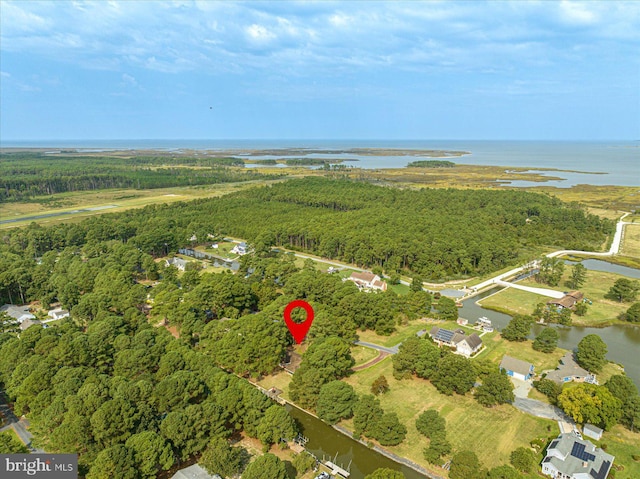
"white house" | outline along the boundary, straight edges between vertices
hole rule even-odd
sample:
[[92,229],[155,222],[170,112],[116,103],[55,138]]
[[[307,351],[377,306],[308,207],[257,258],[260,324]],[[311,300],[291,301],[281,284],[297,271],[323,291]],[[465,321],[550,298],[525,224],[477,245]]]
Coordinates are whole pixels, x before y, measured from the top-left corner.
[[243,255],[247,254],[248,250],[248,246],[245,242],[241,242],[239,243],[238,243],[232,248],[231,253],[234,253],[239,255]]
[[429,333],[429,336],[440,346],[445,345],[456,349],[454,353],[469,357],[478,352],[482,347],[482,340],[475,332],[467,337],[462,329],[454,331],[441,328],[434,326]]
[[31,313],[28,305],[20,306],[10,304],[6,304],[0,307],[0,312],[4,312],[19,323],[21,323],[25,320],[29,319],[33,320],[37,318]]
[[166,267],[173,266],[177,268],[177,269],[184,272],[188,263],[187,261],[181,258],[175,257],[166,260],[165,261],[165,265]]
[[348,279],[355,282],[357,286],[361,289],[368,290],[372,290],[387,291],[387,283],[381,280],[379,276],[369,272],[353,272]]
[[530,380],[534,373],[534,367],[531,363],[521,360],[505,355],[502,360],[500,364],[500,370],[506,370],[507,375],[521,380]]
[[547,449],[545,458],[542,463],[542,473],[555,479],[606,479],[612,466],[615,457],[594,446],[591,442],[580,438],[571,432],[560,435],[552,441]]
[[61,308],[56,308],[54,309],[49,311],[48,313],[48,317],[53,320],[57,320],[65,318],[70,316],[69,310],[65,310]]

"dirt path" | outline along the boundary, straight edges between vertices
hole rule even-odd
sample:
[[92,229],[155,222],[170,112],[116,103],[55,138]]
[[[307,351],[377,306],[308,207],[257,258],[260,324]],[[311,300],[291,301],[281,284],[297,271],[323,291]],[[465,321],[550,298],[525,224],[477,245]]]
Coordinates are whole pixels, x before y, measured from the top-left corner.
[[377,357],[361,365],[352,368],[353,371],[359,371],[365,369],[374,365],[378,363],[390,355],[390,353],[382,351],[380,351]]

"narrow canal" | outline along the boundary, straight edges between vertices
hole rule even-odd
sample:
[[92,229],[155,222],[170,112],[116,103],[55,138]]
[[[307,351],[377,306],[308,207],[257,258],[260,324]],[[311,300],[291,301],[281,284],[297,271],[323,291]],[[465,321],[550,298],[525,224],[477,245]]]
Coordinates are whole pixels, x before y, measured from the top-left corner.
[[349,469],[351,474],[349,479],[362,479],[367,475],[379,468],[387,468],[402,472],[406,479],[425,479],[425,476],[410,468],[392,460],[348,437],[318,419],[291,405],[286,405],[287,409],[291,415],[302,427],[303,435],[309,438],[306,449],[320,459],[325,458],[346,469],[350,465]]

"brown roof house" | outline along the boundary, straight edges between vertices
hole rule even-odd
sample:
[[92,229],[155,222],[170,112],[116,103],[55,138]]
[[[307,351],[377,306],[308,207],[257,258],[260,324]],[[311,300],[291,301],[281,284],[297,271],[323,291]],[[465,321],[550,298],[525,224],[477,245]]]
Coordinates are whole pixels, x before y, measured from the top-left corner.
[[565,296],[559,299],[553,299],[547,302],[548,305],[555,306],[559,311],[563,309],[573,309],[577,303],[583,301],[584,297],[583,293],[579,291],[572,291],[565,294]]
[[387,291],[387,283],[381,280],[379,276],[369,272],[355,272],[347,279],[355,282],[359,289],[366,290],[372,290]]

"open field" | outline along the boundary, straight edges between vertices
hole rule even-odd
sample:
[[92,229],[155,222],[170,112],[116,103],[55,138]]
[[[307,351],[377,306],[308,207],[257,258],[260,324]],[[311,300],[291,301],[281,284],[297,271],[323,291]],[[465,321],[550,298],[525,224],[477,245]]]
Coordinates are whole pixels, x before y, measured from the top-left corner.
[[[0,225],[0,229],[24,226],[34,221],[43,224],[51,224],[73,220],[77,220],[98,214],[119,212],[152,204],[169,203],[177,201],[186,201],[201,198],[220,196],[261,184],[271,183],[278,180],[269,180],[186,187],[166,188],[143,190],[126,189],[122,190],[109,190],[62,193],[47,197],[36,198],[29,202],[7,203],[0,203],[0,220],[27,218],[24,220]],[[31,215],[66,213],[61,215],[37,220],[30,220]],[[108,209],[78,213],[70,212],[77,209],[96,208],[114,205]]]
[[[405,441],[399,445],[387,448],[397,454],[410,459],[441,474],[442,470],[426,463],[421,452],[428,442],[415,428],[415,420],[422,411],[433,408],[439,410],[447,422],[447,437],[455,450],[471,449],[475,450],[484,466],[490,467],[509,462],[509,454],[519,446],[528,446],[532,438],[554,436],[558,433],[556,422],[529,416],[508,405],[492,408],[483,408],[470,395],[462,396],[446,396],[439,393],[428,381],[416,379],[398,381],[393,377],[391,360],[387,358],[376,365],[356,373],[344,380],[354,387],[359,394],[368,394],[371,383],[381,374],[387,378],[390,386],[390,392],[380,396],[381,404],[385,411],[397,413],[401,422],[407,426],[408,432]],[[344,421],[345,426],[352,429],[352,421]]]
[[623,242],[621,246],[621,253],[624,255],[636,258],[640,258],[640,224],[626,225],[624,231]]
[[425,329],[430,329],[431,325],[422,320],[415,320],[410,322],[408,326],[396,326],[397,331],[388,336],[382,336],[370,330],[364,331],[357,330],[357,333],[360,341],[367,342],[387,347],[391,347],[396,345],[411,337],[415,336],[418,331]]
[[[593,304],[589,305],[587,313],[584,317],[572,315],[573,325],[579,325],[600,327],[616,323],[625,324],[629,323],[618,320],[617,316],[628,309],[631,303],[620,303],[603,298],[615,281],[623,276],[612,273],[588,270],[586,282],[580,289]],[[539,302],[547,302],[549,298],[525,291],[509,288],[489,297],[483,299],[481,303],[483,307],[511,313],[530,314]],[[532,281],[526,280],[518,283],[527,286],[541,287],[565,292],[568,288],[564,284],[570,276],[571,268],[567,266],[559,286],[553,288]]]

